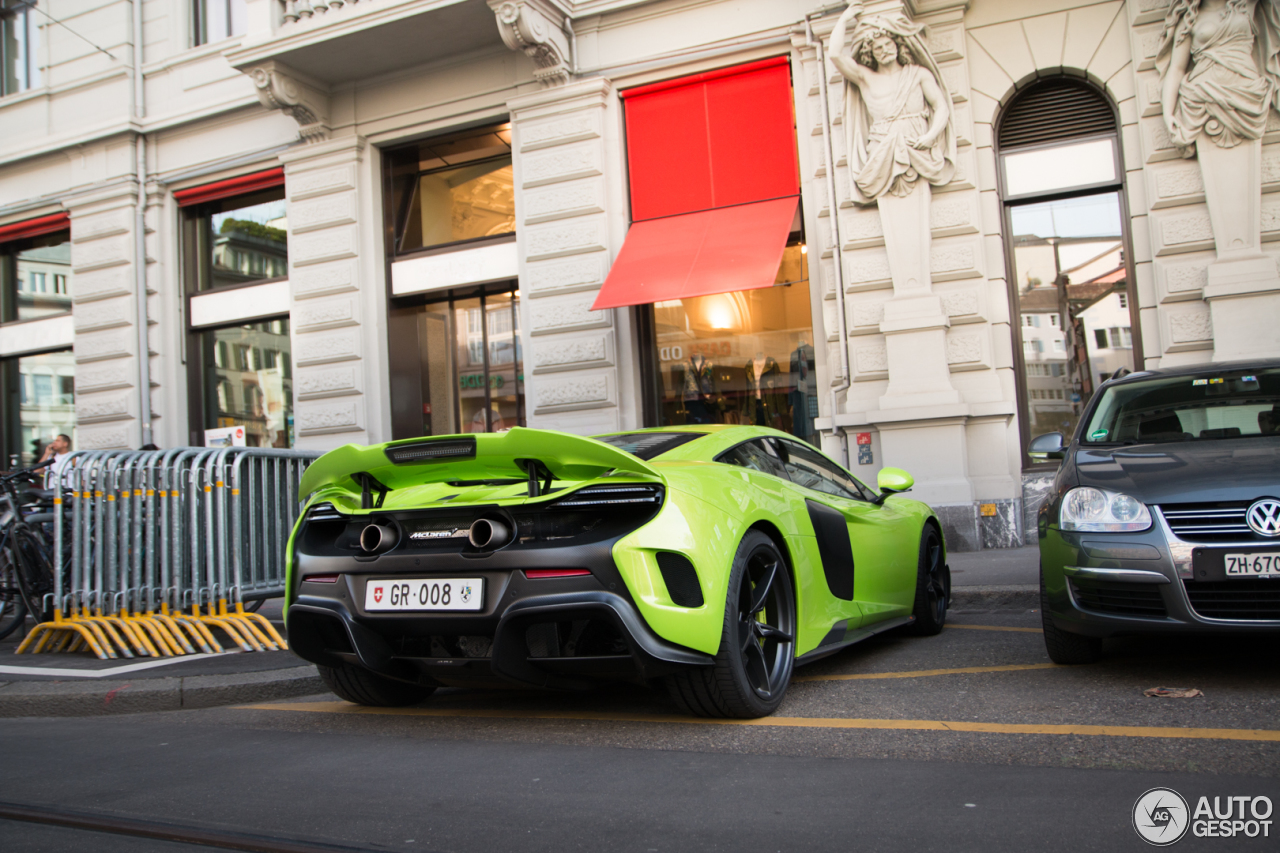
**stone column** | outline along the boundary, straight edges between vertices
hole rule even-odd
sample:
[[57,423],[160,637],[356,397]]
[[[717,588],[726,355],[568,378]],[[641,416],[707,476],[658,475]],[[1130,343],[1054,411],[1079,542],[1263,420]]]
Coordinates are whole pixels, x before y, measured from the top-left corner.
[[285,165],[289,231],[290,319],[293,364],[295,447],[325,449],[344,443],[372,443],[389,440],[389,405],[385,398],[385,277],[381,269],[381,215],[377,196],[376,163],[370,163],[364,138],[352,135],[303,147],[280,156]]
[[512,120],[524,364],[529,425],[589,434],[634,426],[634,416],[622,413],[619,403],[619,349],[632,347],[625,325],[626,309],[590,310],[625,231],[626,215],[619,184],[622,165],[617,146],[620,128],[616,97],[608,80],[593,79],[550,88],[508,102]]
[[77,447],[81,451],[140,447],[141,437],[136,300],[136,252],[135,227],[136,184],[128,179],[96,192],[83,194],[64,200],[71,214],[73,293],[75,331]]

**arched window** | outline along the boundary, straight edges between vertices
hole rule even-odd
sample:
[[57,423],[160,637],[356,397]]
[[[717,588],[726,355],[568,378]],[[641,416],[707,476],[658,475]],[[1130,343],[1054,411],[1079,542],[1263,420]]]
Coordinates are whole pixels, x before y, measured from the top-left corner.
[[1090,394],[1120,368],[1134,369],[1138,312],[1129,245],[1129,219],[1123,192],[1124,177],[1116,111],[1106,96],[1084,80],[1064,77],[1039,82],[1016,94],[999,116],[995,130],[999,185],[1004,211],[1004,230],[1011,303],[1017,322],[1011,323],[1019,387],[1021,428],[1024,450],[1031,437],[1056,430],[1069,437]]

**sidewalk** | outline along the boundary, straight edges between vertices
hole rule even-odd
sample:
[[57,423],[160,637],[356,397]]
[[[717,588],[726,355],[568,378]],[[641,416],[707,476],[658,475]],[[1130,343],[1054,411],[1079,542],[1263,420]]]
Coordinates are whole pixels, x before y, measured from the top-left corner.
[[[89,653],[24,655],[13,654],[22,636],[17,632],[0,642],[0,717],[31,716],[78,716],[205,707],[244,702],[257,702],[327,691],[314,666],[286,651],[251,652],[231,651],[220,654],[160,658],[140,657],[101,661]],[[280,598],[265,603],[260,611],[284,635]]]
[[986,610],[1007,608],[1034,609],[1039,608],[1039,553],[1038,544],[1026,547],[1011,549],[999,549],[949,554],[948,558],[952,579],[952,606],[954,610]]

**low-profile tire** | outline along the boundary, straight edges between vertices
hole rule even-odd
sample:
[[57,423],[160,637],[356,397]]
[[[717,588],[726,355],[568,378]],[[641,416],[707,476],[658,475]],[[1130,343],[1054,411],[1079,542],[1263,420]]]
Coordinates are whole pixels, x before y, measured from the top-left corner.
[[916,586],[913,610],[914,622],[906,629],[913,634],[923,636],[937,635],[943,630],[950,597],[950,584],[949,569],[945,561],[941,538],[933,525],[926,525],[922,534],[918,560]]
[[1103,642],[1101,638],[1090,637],[1063,630],[1055,625],[1049,611],[1049,602],[1042,569],[1040,583],[1040,599],[1043,635],[1048,654],[1052,662],[1063,665],[1077,665],[1094,663],[1101,658]]
[[397,707],[413,705],[423,701],[435,691],[434,686],[405,683],[384,677],[362,668],[345,664],[335,668],[319,664],[317,668],[322,679],[331,691],[346,701],[366,706],[385,707]]
[[713,666],[691,668],[667,677],[667,684],[673,700],[687,713],[707,717],[756,718],[772,714],[782,702],[794,668],[796,620],[794,594],[786,563],[773,541],[762,532],[752,530],[741,541],[730,573],[721,642]]

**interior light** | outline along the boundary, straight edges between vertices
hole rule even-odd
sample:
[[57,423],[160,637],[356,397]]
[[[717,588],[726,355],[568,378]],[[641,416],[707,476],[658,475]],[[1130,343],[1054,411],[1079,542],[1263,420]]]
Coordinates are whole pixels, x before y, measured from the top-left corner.
[[807,254],[808,250],[807,244],[800,244],[800,250],[801,254]]

